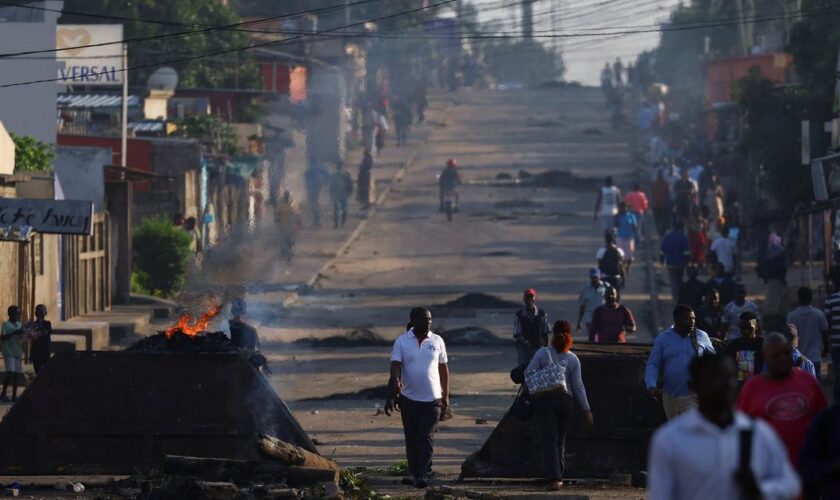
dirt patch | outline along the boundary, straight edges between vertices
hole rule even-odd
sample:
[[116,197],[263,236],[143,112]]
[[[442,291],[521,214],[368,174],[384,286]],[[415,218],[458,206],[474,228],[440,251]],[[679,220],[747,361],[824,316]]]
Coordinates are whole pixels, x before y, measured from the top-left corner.
[[322,339],[308,338],[300,339],[293,342],[295,345],[313,348],[352,347],[389,346],[393,343],[386,340],[366,327],[362,327],[351,331],[343,335],[326,337]]
[[439,333],[447,345],[452,346],[479,346],[502,345],[510,345],[509,341],[499,338],[489,331],[480,327],[471,326],[473,327],[465,327],[449,330]]
[[600,179],[577,176],[571,172],[567,171],[553,169],[534,174],[524,171],[519,172],[520,183],[514,185],[531,187],[536,186],[547,188],[594,189],[598,187],[601,181]]
[[519,303],[504,300],[488,294],[480,293],[467,293],[458,298],[439,306],[443,308],[460,308],[483,309],[516,309],[520,307]]
[[515,255],[511,252],[507,251],[490,251],[492,252],[488,252],[481,254],[481,256],[488,257],[502,257],[511,256]]

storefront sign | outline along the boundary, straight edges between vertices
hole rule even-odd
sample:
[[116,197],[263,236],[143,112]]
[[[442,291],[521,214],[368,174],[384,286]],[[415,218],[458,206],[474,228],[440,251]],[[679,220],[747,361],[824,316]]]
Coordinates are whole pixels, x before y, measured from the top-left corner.
[[[64,85],[72,84],[87,85],[121,85],[123,77],[122,43],[109,43],[123,41],[123,25],[102,25],[57,25],[56,38],[57,48],[66,50],[59,50],[56,55],[59,66],[58,83]],[[108,45],[91,46],[104,43]]]
[[92,235],[93,202],[78,200],[57,200],[0,198],[0,227],[18,226],[23,227],[30,227],[39,233],[60,234]]

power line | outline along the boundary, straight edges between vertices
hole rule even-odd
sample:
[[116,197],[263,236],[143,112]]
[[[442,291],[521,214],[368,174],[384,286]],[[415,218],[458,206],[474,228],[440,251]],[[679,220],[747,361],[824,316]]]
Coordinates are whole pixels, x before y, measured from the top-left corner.
[[[237,47],[199,55],[177,59],[144,64],[126,68],[115,69],[114,72],[123,72],[131,70],[142,69],[170,64],[177,64],[235,52],[239,52],[272,45],[281,45],[299,39],[304,38],[308,35],[301,35],[283,40],[276,40],[258,43],[242,47]],[[427,10],[451,3],[457,0],[443,0],[437,3],[382,16],[321,31],[320,33],[328,33],[338,31],[350,27],[363,25],[372,22],[376,22],[399,17],[410,14]],[[63,80],[62,78],[45,79],[28,81],[0,85],[0,88],[4,88],[18,86],[34,84],[55,82]]]
[[[201,34],[206,34],[218,31],[229,30],[235,27],[263,23],[271,21],[298,17],[343,8],[347,5],[359,5],[374,2],[381,0],[359,0],[349,4],[336,5],[328,7],[295,13],[276,16],[249,21],[244,21],[227,25],[213,26],[193,31],[172,33],[126,39],[115,41],[61,48],[55,48],[39,50],[25,51],[14,53],[0,53],[0,58],[5,58],[23,55],[31,55],[43,53],[53,53],[70,50],[75,50],[119,44],[132,43],[196,35]],[[45,7],[13,4],[17,7],[30,8],[55,12],[61,12],[57,9],[49,9]],[[9,2],[0,1],[0,2],[9,6]]]

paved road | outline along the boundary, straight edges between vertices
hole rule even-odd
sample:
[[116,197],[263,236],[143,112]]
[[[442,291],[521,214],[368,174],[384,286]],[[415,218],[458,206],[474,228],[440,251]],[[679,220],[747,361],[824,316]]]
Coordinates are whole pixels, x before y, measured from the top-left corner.
[[[599,90],[572,88],[533,91],[466,91],[444,98],[451,102],[442,116],[435,118],[427,145],[421,146],[419,155],[347,252],[336,258],[309,295],[301,296],[284,314],[259,326],[275,375],[271,380],[311,436],[322,442],[321,451],[348,465],[391,465],[404,457],[400,418],[375,415],[377,399],[305,400],[381,386],[387,381],[388,346],[333,349],[292,348],[283,342],[305,337],[324,337],[354,330],[370,330],[389,340],[402,333],[411,306],[441,304],[468,292],[482,292],[518,303],[523,289],[533,286],[551,319],[576,319],[578,295],[602,239],[592,216],[596,189],[605,174],[612,174],[625,189],[634,175],[625,132],[610,131]],[[478,449],[509,405],[517,389],[507,376],[515,355],[509,346],[449,347],[456,418],[444,424],[439,435],[436,469],[454,475],[468,454]],[[435,316],[433,328],[449,330],[460,326],[478,326],[509,339],[513,310],[455,311]],[[461,189],[461,211],[451,224],[437,210],[437,175],[449,157],[457,157],[468,184]],[[638,339],[650,338],[648,300],[643,266],[637,266],[624,296],[642,324]],[[555,168],[566,173],[561,187],[503,186],[490,182],[503,173],[516,177],[520,170],[535,173]],[[251,302],[269,301],[269,294],[251,294]],[[477,424],[475,418],[488,419],[488,424]],[[323,247],[325,255],[336,249]]]
[[[576,320],[576,299],[602,240],[591,215],[597,187],[606,173],[617,177],[622,188],[630,187],[633,171],[624,133],[614,133],[609,127],[600,96],[596,90],[574,88],[533,91],[464,91],[447,110],[442,123],[436,123],[428,144],[367,226],[361,237],[336,261],[319,282],[315,294],[301,298],[281,324],[262,329],[263,335],[278,340],[338,334],[360,327],[370,328],[387,339],[401,333],[410,306],[441,304],[467,292],[481,292],[519,303],[522,289],[533,287],[539,291],[538,301],[552,319]],[[461,190],[461,211],[451,224],[437,210],[437,174],[449,157],[458,158],[466,184]],[[480,185],[503,173],[516,176],[520,170],[535,173],[555,168],[568,174],[560,188]],[[476,317],[436,317],[436,327],[481,326],[504,338],[509,338],[512,318],[509,312],[478,313]],[[639,338],[649,337],[644,268],[638,265],[624,299],[636,312],[643,326]]]

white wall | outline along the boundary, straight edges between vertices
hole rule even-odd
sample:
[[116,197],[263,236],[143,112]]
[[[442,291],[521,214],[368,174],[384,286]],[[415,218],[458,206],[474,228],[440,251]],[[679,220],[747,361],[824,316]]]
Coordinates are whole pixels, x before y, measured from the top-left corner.
[[[40,140],[52,144],[56,142],[57,114],[56,97],[60,86],[55,82],[0,88],[0,117],[9,132],[21,135],[31,135]],[[56,45],[56,21],[60,14],[55,12],[42,12],[43,20],[39,22],[10,22],[0,19],[0,47],[4,53],[34,50],[54,49]],[[0,59],[0,85],[28,81],[57,78],[58,68],[55,58],[55,53],[34,54],[28,57],[46,57],[46,59],[24,59],[6,58]],[[48,0],[42,3],[46,8],[61,10],[64,1]],[[0,6],[0,17],[5,9],[13,9],[31,11],[31,9],[4,7]]]
[[71,200],[91,200],[94,204],[94,210],[98,212],[104,210],[104,166],[110,164],[112,160],[112,153],[110,149],[104,148],[59,146],[56,150],[56,157],[54,161],[56,180],[64,199]]

